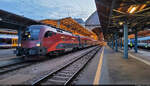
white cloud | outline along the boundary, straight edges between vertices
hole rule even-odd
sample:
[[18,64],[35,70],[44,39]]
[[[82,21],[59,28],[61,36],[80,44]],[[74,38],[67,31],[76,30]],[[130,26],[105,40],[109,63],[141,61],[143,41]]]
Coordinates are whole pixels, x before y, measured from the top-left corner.
[[[69,16],[76,18],[84,18],[84,20],[95,11],[95,8],[96,10],[94,0],[0,0],[0,10],[2,7],[2,9],[12,12],[22,15],[23,15],[27,17],[32,18],[36,20],[39,19],[48,18],[59,19],[57,18],[67,17],[69,13]],[[4,6],[6,5],[8,5],[8,7],[6,7]],[[5,4],[5,5],[2,5],[4,4]]]

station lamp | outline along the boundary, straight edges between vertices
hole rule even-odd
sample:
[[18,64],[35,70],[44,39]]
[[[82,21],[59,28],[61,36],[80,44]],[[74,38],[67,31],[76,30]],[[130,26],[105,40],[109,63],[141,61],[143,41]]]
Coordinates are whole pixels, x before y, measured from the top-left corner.
[[129,32],[132,32],[132,29],[129,29]]
[[129,13],[133,13],[136,9],[136,7],[133,7],[129,12]]
[[0,18],[0,21],[2,21],[2,18]]
[[92,38],[95,38],[93,37],[95,36],[91,35]]
[[28,38],[32,37],[30,36],[32,35],[28,35]]
[[123,21],[122,23],[120,20],[119,25],[123,25]]
[[121,30],[120,28],[119,32],[123,32],[122,28]]
[[131,14],[132,13],[140,6],[132,5],[128,8],[128,11],[127,12]]

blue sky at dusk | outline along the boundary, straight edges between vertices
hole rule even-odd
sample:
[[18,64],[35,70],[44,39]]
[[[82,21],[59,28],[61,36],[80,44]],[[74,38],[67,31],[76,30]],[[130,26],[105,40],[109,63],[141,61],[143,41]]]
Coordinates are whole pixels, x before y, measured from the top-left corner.
[[0,9],[4,10],[20,15],[36,20],[49,19],[57,19],[66,17],[70,16],[74,18],[83,18],[85,20],[96,10],[95,1],[96,0],[0,0]]

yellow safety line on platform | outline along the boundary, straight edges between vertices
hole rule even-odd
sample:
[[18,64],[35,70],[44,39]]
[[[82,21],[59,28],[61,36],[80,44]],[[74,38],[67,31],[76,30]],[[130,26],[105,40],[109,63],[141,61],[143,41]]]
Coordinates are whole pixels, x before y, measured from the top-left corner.
[[101,52],[99,63],[97,67],[97,69],[95,77],[93,84],[95,85],[99,85],[99,83],[101,75],[101,71],[103,58],[104,50],[104,46],[102,52],[102,54]]

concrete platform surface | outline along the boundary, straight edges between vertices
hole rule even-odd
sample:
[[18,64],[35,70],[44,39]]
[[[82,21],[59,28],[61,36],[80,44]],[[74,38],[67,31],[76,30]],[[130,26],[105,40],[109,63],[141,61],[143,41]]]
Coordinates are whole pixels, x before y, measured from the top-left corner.
[[139,49],[138,52],[139,53],[134,53],[134,49],[130,50],[129,49],[129,53],[131,53],[131,54],[146,60],[150,62],[150,50]]
[[0,61],[2,61],[16,58],[18,57],[13,53],[15,49],[16,48],[12,48],[8,49],[0,49]]
[[[107,68],[108,72],[109,76],[108,76],[110,80],[110,83],[107,84],[150,84],[150,66],[144,63],[129,56],[129,59],[123,59],[123,53],[119,52],[116,52],[109,47],[107,45],[104,50],[104,57],[105,63],[103,60],[103,64],[104,64],[108,65],[104,67],[103,65],[102,70],[106,70]],[[103,84],[103,81],[100,81],[100,84]],[[105,73],[101,73],[102,76]],[[100,77],[101,79],[104,77]]]
[[[128,55],[133,58],[138,60],[150,66],[150,51],[148,50],[142,49],[138,49],[138,51],[139,52],[135,53],[134,49],[129,49],[128,51]],[[123,52],[122,53],[124,52],[123,49],[119,48],[119,52]]]
[[[123,53],[121,52],[116,52],[107,46],[103,48],[105,49],[101,49],[97,54],[86,67],[79,76],[77,80],[75,82],[76,85],[102,85],[107,84],[105,85],[114,84],[127,84],[131,85],[148,84],[149,86],[150,82],[150,66],[140,61],[129,56],[129,59],[124,59],[123,57]],[[102,52],[103,50],[103,54]]]

